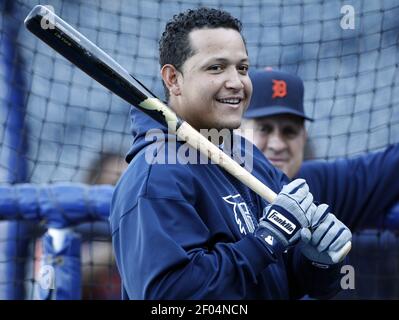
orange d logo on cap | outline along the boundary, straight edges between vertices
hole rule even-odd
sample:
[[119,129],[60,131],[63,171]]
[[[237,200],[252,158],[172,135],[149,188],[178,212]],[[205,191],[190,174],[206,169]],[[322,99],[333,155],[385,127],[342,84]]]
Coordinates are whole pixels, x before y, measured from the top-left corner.
[[284,98],[287,94],[287,85],[285,81],[283,80],[274,80],[273,78],[273,88],[272,86],[273,93],[272,97],[273,99],[278,98]]

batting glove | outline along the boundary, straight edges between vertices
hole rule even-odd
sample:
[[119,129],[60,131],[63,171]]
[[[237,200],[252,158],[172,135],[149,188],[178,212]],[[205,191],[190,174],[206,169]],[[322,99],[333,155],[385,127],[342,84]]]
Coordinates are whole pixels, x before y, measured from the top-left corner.
[[320,217],[317,220],[318,225],[316,225],[311,234],[304,231],[301,232],[301,241],[302,239],[301,249],[302,253],[317,266],[326,268],[330,265],[335,264],[343,260],[349,251],[350,249],[350,243],[352,236],[351,232],[348,227],[335,217],[332,213],[328,213],[328,206],[324,204],[317,207],[314,217]]
[[[305,180],[301,179],[296,179],[282,188],[281,192],[277,196],[274,202],[264,209],[263,216],[260,220],[259,224],[255,230],[254,234],[275,258],[289,247],[297,244],[301,237],[301,230],[310,226],[309,222],[306,216],[307,211],[311,210],[315,210],[316,206],[312,206],[313,201],[313,197]],[[308,229],[308,234],[311,233]],[[308,215],[313,216],[313,214]]]

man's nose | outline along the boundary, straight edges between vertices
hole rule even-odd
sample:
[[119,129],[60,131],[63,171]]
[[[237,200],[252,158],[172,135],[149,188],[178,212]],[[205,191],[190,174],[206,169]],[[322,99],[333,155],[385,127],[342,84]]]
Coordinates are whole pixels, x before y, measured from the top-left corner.
[[241,90],[245,87],[244,86],[242,79],[242,76],[236,69],[232,70],[228,73],[228,77],[225,83],[226,87],[226,88],[231,89],[237,90]]
[[275,131],[270,134],[269,135],[268,141],[267,148],[268,149],[277,153],[281,152],[285,150],[287,146],[284,140],[279,132],[278,132]]

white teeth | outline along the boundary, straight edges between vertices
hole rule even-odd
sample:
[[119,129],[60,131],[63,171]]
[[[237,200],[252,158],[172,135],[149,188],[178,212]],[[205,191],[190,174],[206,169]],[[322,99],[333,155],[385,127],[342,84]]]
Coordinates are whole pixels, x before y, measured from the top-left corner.
[[240,103],[241,99],[237,98],[232,98],[230,99],[218,99],[219,102],[224,103],[232,104],[236,104]]

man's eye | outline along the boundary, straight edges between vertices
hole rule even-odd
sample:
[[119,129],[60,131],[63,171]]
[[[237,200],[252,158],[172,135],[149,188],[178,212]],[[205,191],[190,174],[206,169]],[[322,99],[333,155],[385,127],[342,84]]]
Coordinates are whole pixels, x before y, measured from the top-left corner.
[[242,65],[238,67],[238,69],[241,73],[246,74],[247,74],[249,67],[246,65]]
[[299,130],[297,130],[293,128],[285,128],[283,131],[283,135],[288,138],[294,138],[299,134]]
[[208,66],[208,70],[213,71],[221,71],[223,69],[221,65],[213,65],[209,67]]
[[258,125],[257,130],[265,134],[268,134],[272,132],[272,128],[269,126],[261,125],[263,126],[259,126]]

